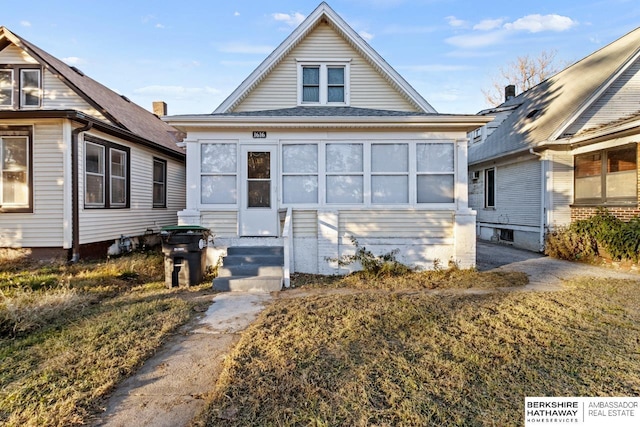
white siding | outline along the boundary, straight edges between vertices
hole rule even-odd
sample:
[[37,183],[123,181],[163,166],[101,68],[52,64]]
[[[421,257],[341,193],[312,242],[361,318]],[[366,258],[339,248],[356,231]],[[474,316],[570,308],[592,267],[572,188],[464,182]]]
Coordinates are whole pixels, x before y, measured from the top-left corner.
[[541,207],[541,162],[535,159],[527,161],[503,165],[499,164],[495,166],[496,193],[495,198],[495,209],[484,209],[484,173],[481,173],[480,179],[476,182],[471,184],[470,206],[478,211],[477,222],[489,223],[510,226],[528,226],[539,227],[540,223]]
[[549,181],[547,184],[547,193],[549,196],[549,211],[548,226],[568,225],[571,220],[571,213],[570,206],[573,202],[573,157],[570,152],[555,152],[549,155]]
[[45,69],[43,83],[44,94],[43,103],[43,109],[52,110],[77,110],[101,120],[107,121],[105,117],[67,86],[57,77]]
[[[84,209],[84,144],[80,143],[80,199],[81,203],[80,216],[80,244],[118,239],[121,235],[130,236],[136,236],[144,234],[147,228],[157,232],[163,226],[177,224],[177,211],[184,209],[185,205],[185,170],[183,164],[171,159],[154,153],[150,150],[129,144],[123,141],[97,134],[95,136],[121,145],[130,147],[131,163],[130,180],[130,207],[125,209]],[[152,183],[153,157],[161,158],[167,160],[168,183],[167,196],[167,208],[153,208]]]
[[361,211],[339,211],[339,237],[351,236],[358,238],[390,238],[441,239],[453,237],[453,211],[392,210],[382,211]]
[[254,111],[295,107],[297,103],[297,71],[296,58],[319,59],[342,59],[351,58],[350,67],[350,106],[356,107],[408,111],[417,111],[390,83],[343,38],[326,23],[321,23],[272,70],[268,76],[235,108],[235,112],[246,111]]
[[22,125],[34,125],[33,139],[33,174],[34,206],[33,213],[0,213],[0,247],[63,247],[63,201],[64,197],[62,164],[65,147],[61,120],[40,120],[38,121],[13,121],[9,123],[3,121],[3,124]]
[[317,210],[294,210],[293,213],[293,221],[292,221],[294,237],[317,237]]
[[214,244],[216,237],[237,237],[238,233],[237,216],[237,211],[203,211],[201,215],[201,226],[209,228],[214,236]]
[[0,51],[0,63],[5,64],[37,64],[38,62],[26,52],[16,46],[12,44]]
[[575,134],[604,125],[638,112],[638,94],[640,91],[640,61],[636,61],[604,92],[568,129],[565,134]]

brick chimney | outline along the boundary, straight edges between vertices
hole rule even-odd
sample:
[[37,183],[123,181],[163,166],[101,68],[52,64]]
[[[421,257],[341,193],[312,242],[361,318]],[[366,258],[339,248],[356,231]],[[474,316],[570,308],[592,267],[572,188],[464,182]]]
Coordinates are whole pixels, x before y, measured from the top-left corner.
[[515,97],[515,85],[507,85],[505,88],[505,101],[509,101],[511,99]]
[[160,117],[168,115],[167,114],[167,105],[165,102],[161,101],[155,101],[152,103],[153,113],[156,115]]

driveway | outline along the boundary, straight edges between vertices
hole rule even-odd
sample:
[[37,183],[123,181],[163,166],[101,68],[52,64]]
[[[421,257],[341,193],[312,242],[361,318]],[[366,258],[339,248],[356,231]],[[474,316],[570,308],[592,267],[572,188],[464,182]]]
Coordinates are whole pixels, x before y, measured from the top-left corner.
[[529,284],[526,288],[533,290],[557,290],[561,288],[563,281],[579,277],[593,277],[640,280],[640,273],[620,271],[616,269],[560,260],[537,253],[514,248],[510,246],[494,244],[478,240],[476,262],[478,271],[488,271],[492,270],[505,271],[520,271],[526,273],[529,277]]

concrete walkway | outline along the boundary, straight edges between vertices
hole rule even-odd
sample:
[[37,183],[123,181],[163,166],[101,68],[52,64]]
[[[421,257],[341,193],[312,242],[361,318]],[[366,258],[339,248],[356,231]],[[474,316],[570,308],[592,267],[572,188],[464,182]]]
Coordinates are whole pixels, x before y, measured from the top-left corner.
[[[300,297],[308,293],[303,289],[271,294],[265,293],[224,293],[215,295],[207,311],[197,322],[188,325],[173,338],[132,377],[123,382],[108,400],[104,412],[92,425],[113,427],[128,426],[178,427],[186,426],[203,407],[206,393],[212,390],[221,371],[221,364],[228,353],[239,340],[240,334],[274,298]],[[611,269],[553,259],[540,254],[479,241],[477,252],[477,266],[480,271],[498,270],[526,272],[531,282],[524,289],[545,291],[560,290],[564,280],[582,276],[634,279],[640,281],[640,275]],[[340,293],[349,291],[337,289],[330,292]],[[314,293],[326,291],[314,289]]]
[[204,316],[196,324],[192,323],[162,347],[160,351],[145,363],[137,373],[119,385],[106,404],[105,411],[92,425],[97,426],[126,427],[135,426],[178,427],[187,425],[204,406],[205,395],[212,390],[220,373],[223,360],[239,339],[239,333],[245,329],[271,300],[271,295],[267,293],[225,293],[216,295]]
[[551,291],[561,289],[563,281],[579,277],[593,277],[640,280],[640,273],[620,271],[614,269],[555,259],[538,253],[517,249],[504,245],[499,245],[486,242],[477,242],[477,270],[482,271],[499,270],[506,271],[518,271],[526,273],[529,277],[529,284],[524,288],[530,290]]

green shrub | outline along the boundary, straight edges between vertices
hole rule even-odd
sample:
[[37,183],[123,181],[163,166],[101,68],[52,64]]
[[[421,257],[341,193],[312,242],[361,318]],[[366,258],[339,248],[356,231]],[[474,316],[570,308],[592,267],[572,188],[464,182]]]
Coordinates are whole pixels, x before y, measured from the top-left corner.
[[342,256],[340,259],[329,259],[329,261],[337,262],[339,266],[346,266],[354,263],[359,262],[365,275],[372,277],[393,276],[397,276],[405,274],[413,270],[399,261],[395,258],[399,250],[397,249],[381,255],[377,256],[363,246],[360,246],[358,241],[351,236],[351,240],[356,249],[355,254]]
[[586,260],[599,256],[608,256],[615,260],[632,260],[636,263],[640,257],[640,218],[636,217],[627,222],[620,220],[604,209],[599,209],[596,215],[588,219],[576,221],[569,226],[558,228],[546,235],[545,254],[558,258],[572,260]]

